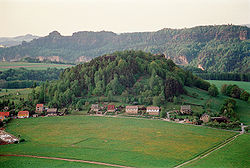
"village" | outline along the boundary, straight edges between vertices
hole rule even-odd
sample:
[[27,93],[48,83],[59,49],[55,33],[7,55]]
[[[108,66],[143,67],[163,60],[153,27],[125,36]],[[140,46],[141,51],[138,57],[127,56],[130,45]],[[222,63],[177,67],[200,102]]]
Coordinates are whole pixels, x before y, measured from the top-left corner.
[[[98,116],[113,115],[111,116],[118,115],[134,117],[144,117],[157,119],[162,118],[167,121],[173,121],[178,123],[197,124],[201,123],[195,120],[191,121],[188,117],[192,114],[192,110],[190,105],[181,105],[179,110],[174,110],[165,112],[161,112],[161,107],[155,106],[150,106],[146,107],[143,105],[133,105],[123,106],[121,105],[116,107],[115,105],[105,102],[100,104],[92,104],[88,111],[88,115],[96,115]],[[31,115],[29,111],[19,111],[16,116],[12,115],[7,111],[9,107],[5,107],[0,114],[0,121],[3,121],[9,118],[15,119],[19,119],[33,117],[33,118],[41,116],[42,117],[57,116],[61,116],[66,115],[67,109],[63,109],[60,113],[57,108],[49,108],[42,104],[36,104],[35,114]],[[229,122],[229,119],[225,117],[212,117],[205,113],[198,119],[203,123],[206,123],[210,121],[215,121],[219,123],[223,122],[225,123]],[[176,118],[176,115],[183,117]],[[161,116],[160,113],[165,114]]]

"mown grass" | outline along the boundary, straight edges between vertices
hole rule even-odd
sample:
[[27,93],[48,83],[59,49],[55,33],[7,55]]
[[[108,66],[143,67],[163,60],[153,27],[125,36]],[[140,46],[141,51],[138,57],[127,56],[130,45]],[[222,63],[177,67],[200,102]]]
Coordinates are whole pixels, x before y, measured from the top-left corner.
[[112,168],[109,166],[98,165],[85,163],[72,162],[56,160],[45,159],[35,158],[17,157],[4,156],[0,156],[0,164],[2,168],[27,168],[31,167],[40,168],[58,168],[62,167],[73,168]]
[[204,158],[187,165],[184,167],[201,168],[212,168],[210,167],[217,168],[237,168],[235,167],[244,168],[248,168],[250,165],[249,155],[250,143],[249,145],[250,138],[250,134],[243,134],[245,135],[241,135],[236,139],[222,148],[212,153],[208,156]]
[[8,124],[7,130],[15,135],[19,135],[27,141],[20,144],[5,145],[0,148],[0,154],[26,154],[44,156],[48,156],[79,159],[97,161],[137,167],[171,167],[190,159],[236,134],[232,132],[202,127],[190,125],[185,125],[156,120],[134,119],[106,117],[82,116],[65,116],[63,117],[53,117],[21,119],[15,120]]
[[241,88],[245,90],[250,93],[250,82],[238,81],[231,81],[215,80],[206,80],[212,84],[215,84],[220,91],[222,85],[225,84],[229,85],[230,84],[235,84],[239,86]]
[[46,63],[35,63],[19,62],[0,62],[0,71],[4,71],[10,69],[19,69],[17,68],[23,67],[30,70],[47,70],[45,69],[55,67],[58,68],[63,68],[63,69],[73,66],[73,65],[60,64]]

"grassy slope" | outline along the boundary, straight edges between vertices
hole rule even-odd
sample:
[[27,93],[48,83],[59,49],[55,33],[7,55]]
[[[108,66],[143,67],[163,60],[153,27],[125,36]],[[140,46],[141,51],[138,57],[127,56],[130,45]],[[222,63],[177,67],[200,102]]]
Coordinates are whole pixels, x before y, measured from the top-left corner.
[[210,155],[207,157],[186,166],[186,167],[199,168],[212,168],[210,167],[216,168],[220,168],[224,167],[229,168],[236,168],[234,167],[246,168],[250,166],[249,154],[250,146],[249,142],[250,140],[250,134],[245,134],[240,136],[235,140],[229,144],[222,148],[214,152]]
[[[189,103],[201,105],[206,105],[209,101],[210,106],[205,108],[215,112],[219,110],[221,105],[224,101],[224,99],[230,98],[221,94],[220,94],[216,97],[212,97],[208,95],[206,91],[195,88],[185,87],[188,92],[191,93],[197,93],[198,95],[198,97],[196,98],[190,97],[186,95],[183,95],[184,99],[184,102]],[[237,104],[236,110],[239,115],[240,119],[240,121],[244,123],[249,125],[250,123],[250,105],[248,102],[237,99],[233,99],[236,100]],[[191,108],[196,108],[197,111],[201,111],[203,110],[199,107],[192,106],[194,107]],[[202,99],[204,100],[201,100]]]
[[130,119],[124,118],[113,118],[86,116],[67,116],[63,117],[55,117],[22,119],[14,120],[8,125],[7,130],[17,135],[19,134],[28,141],[20,144],[7,145],[0,148],[0,153],[11,154],[28,154],[44,156],[49,156],[90,160],[139,167],[170,167],[188,160],[230,137],[236,133],[226,131],[188,125],[185,125],[155,120]]
[[15,157],[0,157],[0,164],[2,168],[25,168],[29,167],[42,168],[51,168],[49,167],[57,168],[61,167],[74,168],[109,168],[109,166],[105,166],[92,164],[82,163],[72,162],[56,160],[43,159],[35,158],[16,157]]
[[[20,98],[23,98],[27,100],[28,96],[28,94],[32,92],[32,89],[30,88],[27,88],[23,89],[7,89],[7,91],[6,93],[6,89],[2,89],[0,92],[0,99],[3,100],[3,99],[17,102],[20,101]],[[20,93],[18,96],[17,93]]]
[[227,85],[231,84],[235,84],[239,86],[239,87],[244,89],[245,90],[250,93],[250,82],[236,81],[231,81],[215,80],[206,80],[212,84],[215,84],[219,90],[220,90],[220,89],[223,84],[227,84]]
[[[4,71],[10,69],[10,68],[14,69],[19,68],[21,67],[15,67],[18,66],[25,66],[23,67],[30,70],[44,70],[50,67],[63,68],[67,68],[71,66],[74,66],[72,65],[61,64],[45,63],[34,63],[18,62],[0,62],[0,71]],[[25,67],[26,66],[33,66],[31,67]]]

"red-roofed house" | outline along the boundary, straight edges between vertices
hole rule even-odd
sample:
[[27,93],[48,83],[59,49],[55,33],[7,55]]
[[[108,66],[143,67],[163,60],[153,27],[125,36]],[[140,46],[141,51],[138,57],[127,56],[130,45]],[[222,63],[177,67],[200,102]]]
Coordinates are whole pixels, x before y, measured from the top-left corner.
[[44,110],[44,104],[37,104],[36,107],[36,112],[38,113],[42,113]]
[[115,105],[108,105],[108,110],[106,111],[111,112],[115,112]]
[[0,120],[2,121],[7,118],[9,117],[9,112],[0,112]]
[[29,118],[29,111],[19,111],[18,114],[18,118]]

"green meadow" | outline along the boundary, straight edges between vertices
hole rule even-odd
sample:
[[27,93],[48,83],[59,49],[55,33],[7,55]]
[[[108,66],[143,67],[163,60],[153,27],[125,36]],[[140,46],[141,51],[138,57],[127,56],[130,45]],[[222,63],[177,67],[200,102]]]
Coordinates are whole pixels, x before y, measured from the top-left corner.
[[[57,157],[72,159],[77,159],[102,162],[106,163],[137,167],[172,167],[191,159],[228,139],[236,134],[234,132],[198,126],[180,124],[158,120],[127,118],[85,116],[76,116],[50,117],[44,117],[12,120],[8,125],[6,130],[15,135],[19,135],[26,140],[24,143],[1,146],[0,150],[0,154],[20,154],[44,156]],[[9,165],[16,165],[16,159],[10,159]],[[31,163],[25,167],[30,167],[35,166],[31,160]],[[54,161],[50,161],[52,165]]]
[[61,64],[45,63],[35,63],[19,62],[0,62],[0,71],[4,71],[10,69],[15,69],[23,67],[24,68],[31,70],[46,70],[48,68],[62,68],[64,69],[72,66],[74,65]]
[[65,167],[70,168],[112,168],[109,166],[98,165],[85,163],[72,162],[56,160],[45,159],[37,158],[18,157],[6,157],[1,156],[0,159],[0,164],[2,168],[33,168],[31,167],[40,168],[52,168],[50,167],[57,168]]
[[233,84],[237,85],[241,88],[245,90],[250,93],[250,82],[238,81],[231,81],[215,80],[206,80],[212,84],[215,84],[220,91],[221,86],[225,84],[230,85],[228,84]]
[[0,92],[0,99],[2,100],[6,100],[10,99],[8,100],[16,102],[20,101],[20,98],[23,98],[27,100],[28,98],[28,94],[32,92],[32,89],[30,88],[27,88],[23,89],[2,89]]
[[236,139],[222,148],[215,151],[208,156],[204,158],[187,165],[185,167],[190,168],[188,167],[197,168],[237,168],[235,167],[244,168],[248,168],[250,164],[249,155],[250,144],[249,143],[250,138],[250,134],[243,134],[245,135],[241,135]]

